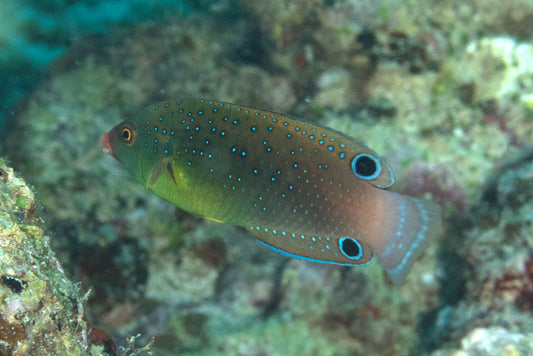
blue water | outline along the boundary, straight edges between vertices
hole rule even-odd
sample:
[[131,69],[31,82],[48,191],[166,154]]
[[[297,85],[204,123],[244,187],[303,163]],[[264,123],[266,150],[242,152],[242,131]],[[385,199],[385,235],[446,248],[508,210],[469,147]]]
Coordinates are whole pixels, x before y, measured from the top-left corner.
[[36,87],[51,62],[61,56],[71,45],[86,36],[97,34],[106,34],[113,28],[130,24],[149,19],[158,20],[168,16],[185,15],[193,8],[195,1],[191,2],[192,7],[185,1],[159,0],[94,0],[66,1],[56,0],[52,1],[28,0],[1,0],[0,5],[0,78],[0,132],[9,113],[9,108],[27,92]]

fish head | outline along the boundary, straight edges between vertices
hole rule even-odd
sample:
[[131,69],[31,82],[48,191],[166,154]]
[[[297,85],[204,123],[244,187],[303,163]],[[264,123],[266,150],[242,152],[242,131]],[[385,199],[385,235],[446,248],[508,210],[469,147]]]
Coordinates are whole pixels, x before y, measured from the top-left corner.
[[142,144],[139,139],[139,128],[137,123],[132,120],[126,120],[114,127],[102,137],[103,151],[117,159],[140,183],[145,183],[146,179],[147,173],[151,172],[152,166],[148,163],[141,147]]

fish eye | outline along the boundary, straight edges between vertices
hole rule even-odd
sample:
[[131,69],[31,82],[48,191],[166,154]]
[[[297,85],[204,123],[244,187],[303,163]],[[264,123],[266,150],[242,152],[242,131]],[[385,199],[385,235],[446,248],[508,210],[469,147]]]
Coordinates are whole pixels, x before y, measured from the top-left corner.
[[121,137],[123,142],[127,145],[132,145],[135,141],[136,137],[136,133],[132,128],[128,126],[124,126],[121,131]]
[[363,250],[361,244],[355,239],[347,237],[343,237],[339,239],[339,248],[343,255],[348,258],[352,260],[360,260],[363,254]]
[[370,155],[365,153],[361,153],[354,157],[351,164],[353,172],[356,176],[362,179],[367,180],[372,180],[376,178],[380,175],[382,169],[381,164],[376,158]]

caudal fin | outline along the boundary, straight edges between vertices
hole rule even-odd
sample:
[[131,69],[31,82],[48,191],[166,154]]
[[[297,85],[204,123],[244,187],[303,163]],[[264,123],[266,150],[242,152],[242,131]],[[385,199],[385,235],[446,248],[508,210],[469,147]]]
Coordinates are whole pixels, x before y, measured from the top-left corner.
[[386,270],[391,280],[396,284],[402,283],[415,261],[423,253],[430,243],[440,234],[441,218],[441,210],[439,206],[430,201],[422,200],[391,192],[386,193],[387,206],[390,210],[383,227],[386,231],[380,244],[372,247],[378,259]]

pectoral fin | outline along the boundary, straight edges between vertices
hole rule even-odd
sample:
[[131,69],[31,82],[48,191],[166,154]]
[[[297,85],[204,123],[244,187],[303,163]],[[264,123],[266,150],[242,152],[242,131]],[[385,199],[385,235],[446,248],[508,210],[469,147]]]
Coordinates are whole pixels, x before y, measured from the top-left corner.
[[155,164],[152,173],[148,182],[147,187],[149,190],[156,183],[161,174],[165,169],[168,171],[170,176],[175,184],[177,185],[177,183],[171,161],[171,158],[167,158],[159,161]]

